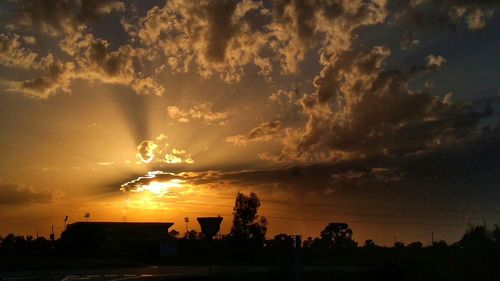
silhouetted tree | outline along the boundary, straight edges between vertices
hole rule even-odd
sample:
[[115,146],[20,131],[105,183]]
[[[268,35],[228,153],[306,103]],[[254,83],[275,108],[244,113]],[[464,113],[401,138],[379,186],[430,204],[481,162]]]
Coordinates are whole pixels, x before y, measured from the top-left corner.
[[[32,238],[31,236],[31,240],[27,240],[24,236],[17,236],[11,233],[4,237],[1,244],[0,245],[0,251],[4,253],[13,254],[25,254],[29,252],[30,245]],[[30,237],[29,235],[28,238]]]
[[495,225],[493,230],[492,231],[492,238],[493,238],[495,242],[500,243],[500,225]]
[[0,250],[4,253],[11,253],[9,254],[15,253],[16,236],[14,234],[10,233],[3,238],[1,245],[0,243]]
[[374,241],[375,240],[369,239],[365,241],[364,246],[366,248],[373,248],[377,247],[377,246]]
[[446,248],[448,246],[447,242],[443,240],[438,240],[440,241],[435,241],[432,243],[432,247],[435,248]]
[[50,253],[52,249],[52,245],[51,241],[47,240],[45,237],[41,236],[33,240],[33,249],[34,253],[39,254],[46,254]]
[[406,247],[410,248],[417,249],[423,248],[421,247],[423,246],[421,242],[417,241],[415,242],[413,242],[407,245],[409,246]]
[[303,241],[303,248],[309,248],[311,247],[313,242],[313,238],[312,237],[308,237],[307,239]]
[[203,235],[201,232],[197,232],[196,230],[191,230],[187,232],[186,240],[187,239],[192,240],[201,239]]
[[329,223],[325,228],[320,234],[320,238],[318,242],[321,243],[321,247],[332,248],[352,248],[357,246],[357,244],[352,238],[353,232],[346,223]]
[[293,248],[294,246],[294,239],[291,235],[283,234],[279,234],[275,236],[272,242],[272,246],[278,248],[282,249]]
[[405,246],[405,244],[403,242],[397,241],[394,243],[394,248],[404,248]]
[[264,216],[259,218],[257,214],[260,205],[260,201],[255,193],[252,193],[248,196],[238,192],[235,202],[235,206],[233,210],[233,223],[230,234],[232,239],[241,240],[250,240],[257,241],[261,243],[264,241],[267,230],[267,221]]
[[486,248],[491,245],[492,241],[490,237],[490,233],[486,227],[478,225],[479,226],[473,226],[469,227],[459,242],[458,241],[459,245],[465,248]]
[[170,231],[169,232],[169,236],[173,238],[177,238],[179,236],[180,232],[174,229]]

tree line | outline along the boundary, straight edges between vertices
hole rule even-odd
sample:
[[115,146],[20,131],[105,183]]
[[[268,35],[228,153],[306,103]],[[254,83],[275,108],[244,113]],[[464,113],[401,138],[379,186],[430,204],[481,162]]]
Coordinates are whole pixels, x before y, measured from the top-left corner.
[[[259,198],[255,193],[246,194],[238,193],[235,200],[231,230],[228,234],[218,235],[217,240],[229,241],[234,245],[238,245],[256,248],[263,247],[271,247],[284,249],[297,247],[296,241],[298,237],[284,233],[276,235],[271,239],[266,239],[268,222],[266,218],[258,214],[258,210],[261,205]],[[366,240],[362,246],[353,240],[353,231],[347,223],[328,223],[316,238],[309,237],[300,242],[301,247],[307,249],[325,250],[332,249],[352,249],[361,247],[368,249],[382,248],[371,239]],[[57,252],[59,248],[64,247],[64,239],[65,233],[63,232],[62,237],[56,240],[30,236],[16,235],[12,233],[0,238],[0,253],[9,255],[16,254],[25,255],[29,254],[36,255],[42,255]],[[435,241],[428,247],[436,248],[457,247],[471,249],[500,248],[500,226],[496,225],[491,228],[481,225],[469,227],[459,241],[450,245],[445,240]],[[189,230],[183,235],[175,229],[169,232],[169,238],[177,240],[203,240],[203,234],[194,230]],[[423,248],[423,244],[417,241],[406,245],[401,242],[395,242],[393,248],[399,249],[404,248],[416,249]]]

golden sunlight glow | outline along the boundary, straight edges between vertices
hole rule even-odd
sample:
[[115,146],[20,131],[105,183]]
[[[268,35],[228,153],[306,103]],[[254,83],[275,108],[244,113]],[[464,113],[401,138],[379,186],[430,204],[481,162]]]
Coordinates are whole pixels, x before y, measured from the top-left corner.
[[140,185],[134,190],[131,191],[133,192],[141,192],[148,191],[160,197],[162,197],[170,193],[172,188],[182,188],[185,181],[180,179],[173,179],[171,180],[162,182],[156,181],[154,181],[146,185]]

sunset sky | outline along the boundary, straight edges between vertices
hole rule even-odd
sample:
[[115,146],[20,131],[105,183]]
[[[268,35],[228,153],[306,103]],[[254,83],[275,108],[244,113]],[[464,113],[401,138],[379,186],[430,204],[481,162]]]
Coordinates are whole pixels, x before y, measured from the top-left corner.
[[362,244],[368,238],[386,246],[398,241],[430,243],[432,230],[435,238],[455,242],[470,224],[500,224],[500,2],[492,0],[421,0],[191,1],[7,0],[0,2],[0,212],[0,234],[48,235],[53,224],[58,234],[62,231],[66,214],[70,222],[81,221],[89,211],[91,221],[172,221],[176,230],[185,231],[184,216],[191,219],[190,228],[198,228],[196,216],[223,215],[222,233],[229,232],[232,209],[237,192],[256,192],[263,203],[259,213],[269,218],[268,238],[280,233],[317,236],[328,222],[348,222],[354,232],[354,239]]

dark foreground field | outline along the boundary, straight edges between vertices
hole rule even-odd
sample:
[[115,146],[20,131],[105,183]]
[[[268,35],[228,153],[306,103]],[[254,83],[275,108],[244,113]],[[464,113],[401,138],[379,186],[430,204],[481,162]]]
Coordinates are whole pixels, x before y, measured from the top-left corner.
[[392,249],[380,249],[373,251],[360,250],[325,257],[321,265],[319,261],[314,261],[316,265],[310,264],[311,260],[300,266],[293,264],[272,265],[268,264],[251,265],[248,260],[245,265],[233,263],[221,264],[214,260],[214,265],[210,266],[206,264],[176,265],[163,261],[154,265],[148,265],[143,262],[133,262],[120,260],[60,257],[30,258],[4,258],[0,259],[2,267],[0,274],[3,280],[159,280],[221,280],[236,281],[257,280],[262,281],[271,280],[275,281],[286,280],[347,280],[466,280],[499,280],[500,272],[500,259],[480,253],[472,253],[462,254],[458,248],[458,252],[447,251],[436,253],[430,249],[419,249],[415,251]]
[[232,281],[261,280],[274,280],[278,281],[283,280],[405,280],[404,275],[396,271],[386,271],[368,267],[316,267],[306,266],[297,271],[297,268],[270,266],[232,266],[228,267],[218,266],[213,266],[210,270],[208,266],[146,266],[148,267],[81,270],[37,270],[15,271],[7,271],[3,273],[3,280],[38,280],[42,281],[69,280],[183,280],[188,281],[193,280],[223,280]]

